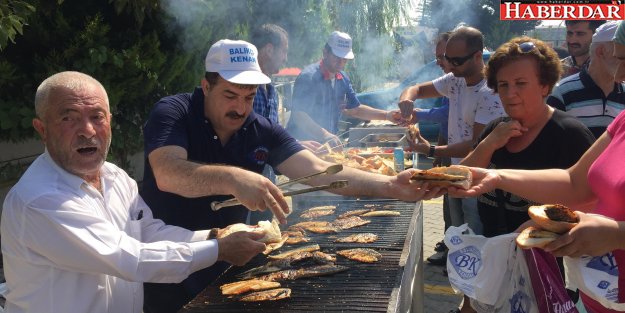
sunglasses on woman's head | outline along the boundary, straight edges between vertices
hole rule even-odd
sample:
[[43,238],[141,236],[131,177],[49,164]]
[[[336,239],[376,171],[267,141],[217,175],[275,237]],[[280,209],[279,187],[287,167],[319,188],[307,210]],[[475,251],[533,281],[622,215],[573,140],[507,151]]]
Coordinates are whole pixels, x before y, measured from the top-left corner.
[[473,56],[476,52],[480,51],[481,50],[477,50],[464,57],[448,57],[445,53],[444,57],[447,61],[450,64],[457,67],[462,65]]
[[518,45],[522,53],[527,53],[535,49],[536,47],[536,46],[533,42],[529,41],[531,42],[524,42]]

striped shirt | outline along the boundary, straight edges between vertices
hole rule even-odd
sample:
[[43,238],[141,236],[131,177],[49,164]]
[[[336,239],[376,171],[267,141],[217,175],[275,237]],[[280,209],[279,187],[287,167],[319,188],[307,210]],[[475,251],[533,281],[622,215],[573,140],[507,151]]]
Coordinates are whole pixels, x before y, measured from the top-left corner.
[[562,79],[554,89],[546,102],[553,107],[567,112],[576,117],[590,129],[597,138],[602,135],[606,128],[625,107],[625,92],[621,91],[625,88],[625,83],[614,84],[614,88],[606,97],[601,88],[597,86],[586,70],[582,70],[581,72]]

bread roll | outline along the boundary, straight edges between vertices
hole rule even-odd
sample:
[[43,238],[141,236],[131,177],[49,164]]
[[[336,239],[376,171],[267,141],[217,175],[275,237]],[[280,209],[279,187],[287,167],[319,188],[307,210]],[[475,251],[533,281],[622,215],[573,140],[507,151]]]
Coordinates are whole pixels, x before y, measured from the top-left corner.
[[518,246],[524,249],[534,248],[532,247],[542,248],[560,236],[558,234],[531,226],[522,231],[516,238],[516,242]]
[[528,213],[531,219],[537,223],[540,228],[556,233],[561,234],[567,232],[575,226],[579,222],[579,218],[576,213],[564,205],[558,204],[545,204],[547,205],[533,206],[529,206]]
[[427,170],[417,171],[410,179],[413,180],[426,182],[431,186],[435,186],[446,187],[453,186],[465,189],[469,189],[472,182],[472,175],[469,169],[465,166],[453,165],[448,167],[437,167]]

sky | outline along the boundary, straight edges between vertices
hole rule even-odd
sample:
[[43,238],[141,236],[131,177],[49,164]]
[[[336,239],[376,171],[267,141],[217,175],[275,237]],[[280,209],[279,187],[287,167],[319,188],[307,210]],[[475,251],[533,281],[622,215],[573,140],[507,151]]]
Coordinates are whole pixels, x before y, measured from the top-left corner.
[[543,20],[541,24],[541,26],[557,26],[561,24],[563,24],[564,20]]

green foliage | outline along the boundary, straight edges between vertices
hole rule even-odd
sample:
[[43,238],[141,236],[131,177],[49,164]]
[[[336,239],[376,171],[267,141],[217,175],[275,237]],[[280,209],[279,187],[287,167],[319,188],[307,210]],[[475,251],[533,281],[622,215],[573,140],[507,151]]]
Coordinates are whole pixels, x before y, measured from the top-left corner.
[[[0,128],[0,140],[18,141],[35,136],[30,122],[34,116],[34,92],[42,80],[59,71],[72,70],[84,72],[98,79],[107,89],[113,117],[113,137],[110,159],[124,168],[128,168],[129,157],[143,148],[141,128],[153,104],[162,96],[190,91],[197,85],[202,74],[204,57],[211,44],[220,39],[249,39],[250,30],[264,23],[275,23],[285,28],[290,34],[289,66],[301,67],[319,60],[323,46],[330,32],[334,30],[346,31],[352,35],[357,56],[360,50],[374,55],[386,49],[395,49],[389,35],[408,7],[409,0],[294,0],[288,1],[276,0],[65,0],[11,1],[11,6],[0,2],[0,18],[13,14],[20,17],[20,25],[28,24],[28,28],[11,27],[22,36],[5,37],[16,42],[0,51]],[[352,64],[350,75],[357,84],[372,84],[369,80],[359,78],[362,73],[383,70],[393,65],[389,58],[381,57],[368,60],[359,56]],[[382,48],[372,48],[370,42],[379,42]],[[20,3],[18,10],[13,3]]]
[[426,6],[424,12],[424,17],[421,23],[423,25],[439,29],[441,31],[448,31],[453,29],[460,23],[465,23],[478,29],[484,34],[486,46],[492,49],[496,49],[501,44],[516,36],[520,36],[526,31],[535,28],[541,21],[501,21],[499,16],[500,8],[500,0],[492,0],[426,0]]
[[13,43],[15,43],[16,34],[22,35],[24,26],[27,25],[27,20],[35,11],[35,7],[27,2],[15,0],[14,1],[6,2],[3,0],[0,3],[0,52],[7,46],[9,40]]

